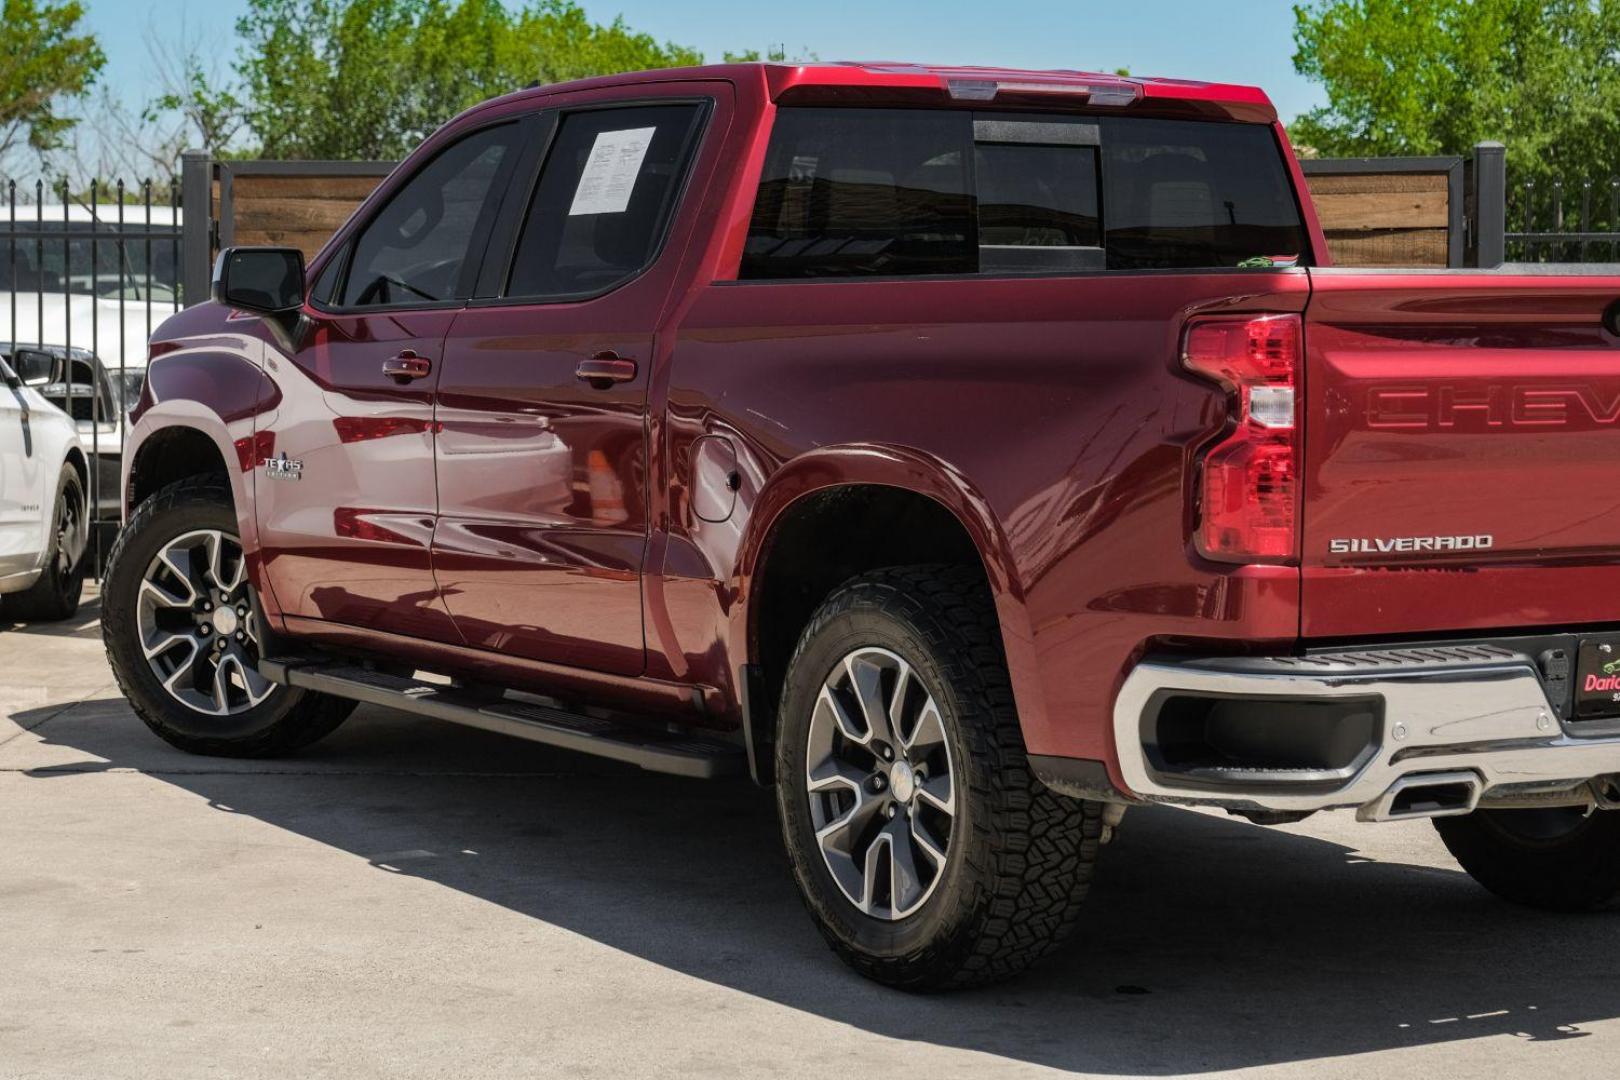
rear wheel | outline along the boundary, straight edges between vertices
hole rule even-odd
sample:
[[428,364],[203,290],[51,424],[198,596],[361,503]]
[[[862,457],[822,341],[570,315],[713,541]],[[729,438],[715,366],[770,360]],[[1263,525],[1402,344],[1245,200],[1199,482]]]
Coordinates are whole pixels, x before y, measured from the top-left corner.
[[354,703],[268,682],[258,671],[262,634],[227,485],[216,478],[196,477],[163,488],[135,510],[112,552],[103,593],[103,634],[113,671],[137,714],[159,737],[188,752],[226,756],[269,756],[298,750],[331,732],[353,711]]
[[1478,810],[1469,815],[1437,818],[1433,821],[1444,843],[1466,872],[1488,890],[1512,902],[1545,910],[1578,911],[1620,906],[1620,811],[1587,811],[1580,806],[1541,809]]
[[5,616],[21,621],[58,621],[70,618],[78,611],[86,569],[84,556],[86,545],[86,503],[82,481],[72,464],[64,464],[56,488],[51,530],[47,543],[44,568],[39,579],[29,589],[6,597],[4,601]]
[[778,723],[776,788],[786,844],[802,895],[820,931],[845,961],[867,977],[910,990],[939,990],[987,983],[1015,975],[1056,947],[1074,929],[1100,844],[1103,806],[1057,796],[1037,781],[1029,769],[989,595],[977,573],[953,567],[910,567],[876,572],[850,581],[824,603],[805,630],[789,667]]

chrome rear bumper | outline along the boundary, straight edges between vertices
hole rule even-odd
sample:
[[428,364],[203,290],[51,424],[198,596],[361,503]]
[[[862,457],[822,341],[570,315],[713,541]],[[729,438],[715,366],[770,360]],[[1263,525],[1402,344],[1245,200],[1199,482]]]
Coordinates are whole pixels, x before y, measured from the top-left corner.
[[[1292,658],[1147,659],[1130,672],[1115,703],[1114,727],[1122,777],[1132,793],[1146,800],[1283,813],[1354,807],[1365,821],[1468,812],[1478,805],[1516,806],[1606,802],[1605,787],[1588,782],[1620,772],[1620,734],[1573,735],[1546,694],[1532,657],[1489,644],[1452,647],[1348,652]],[[1179,697],[1272,701],[1369,700],[1380,715],[1365,748],[1349,763],[1338,769],[1176,769],[1154,759],[1151,723],[1166,700]]]

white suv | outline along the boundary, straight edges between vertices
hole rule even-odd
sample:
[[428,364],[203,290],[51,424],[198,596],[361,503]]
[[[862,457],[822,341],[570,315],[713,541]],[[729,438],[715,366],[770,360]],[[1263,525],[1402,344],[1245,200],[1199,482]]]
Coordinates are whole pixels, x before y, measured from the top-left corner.
[[33,388],[52,377],[50,356],[19,351],[10,358],[0,354],[0,615],[6,620],[53,620],[70,618],[77,610],[84,577],[88,529],[86,494],[87,462],[74,421]]

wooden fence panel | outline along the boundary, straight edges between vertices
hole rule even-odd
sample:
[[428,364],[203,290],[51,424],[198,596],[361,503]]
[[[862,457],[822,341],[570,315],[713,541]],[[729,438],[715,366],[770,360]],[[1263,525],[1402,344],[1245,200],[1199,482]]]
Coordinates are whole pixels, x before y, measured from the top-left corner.
[[393,168],[393,162],[287,162],[235,161],[217,163],[218,246],[245,245],[297,246],[310,260]]
[[1382,159],[1321,159],[1304,161],[1307,183],[1335,265],[1366,267],[1444,267],[1461,265],[1463,217],[1462,158],[1386,158]]
[[242,176],[234,180],[235,243],[246,244],[299,246],[310,258],[352,213],[377,184],[380,177]]

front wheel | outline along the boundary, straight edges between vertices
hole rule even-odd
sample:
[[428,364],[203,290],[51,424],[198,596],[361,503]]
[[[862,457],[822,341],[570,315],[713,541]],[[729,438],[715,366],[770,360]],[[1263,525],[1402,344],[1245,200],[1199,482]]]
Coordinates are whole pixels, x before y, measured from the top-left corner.
[[1583,911],[1620,906],[1620,811],[1590,811],[1578,806],[1540,809],[1478,810],[1468,815],[1434,818],[1434,824],[1447,848],[1467,873],[1486,889],[1507,900],[1530,907],[1558,911]]
[[303,748],[334,730],[353,709],[354,703],[272,683],[259,673],[261,632],[228,488],[222,480],[199,477],[174,483],[151,496],[135,510],[112,551],[103,591],[103,635],[113,672],[137,714],[156,734],[180,749],[199,754],[245,757],[273,756]]
[[977,573],[954,567],[908,567],[870,573],[845,584],[824,603],[807,626],[788,669],[778,722],[776,791],[787,850],[803,897],[820,931],[843,960],[871,979],[907,989],[938,990],[983,984],[1014,976],[1056,947],[1075,927],[1101,841],[1103,806],[1055,795],[1034,778],[1027,761],[990,597]]

